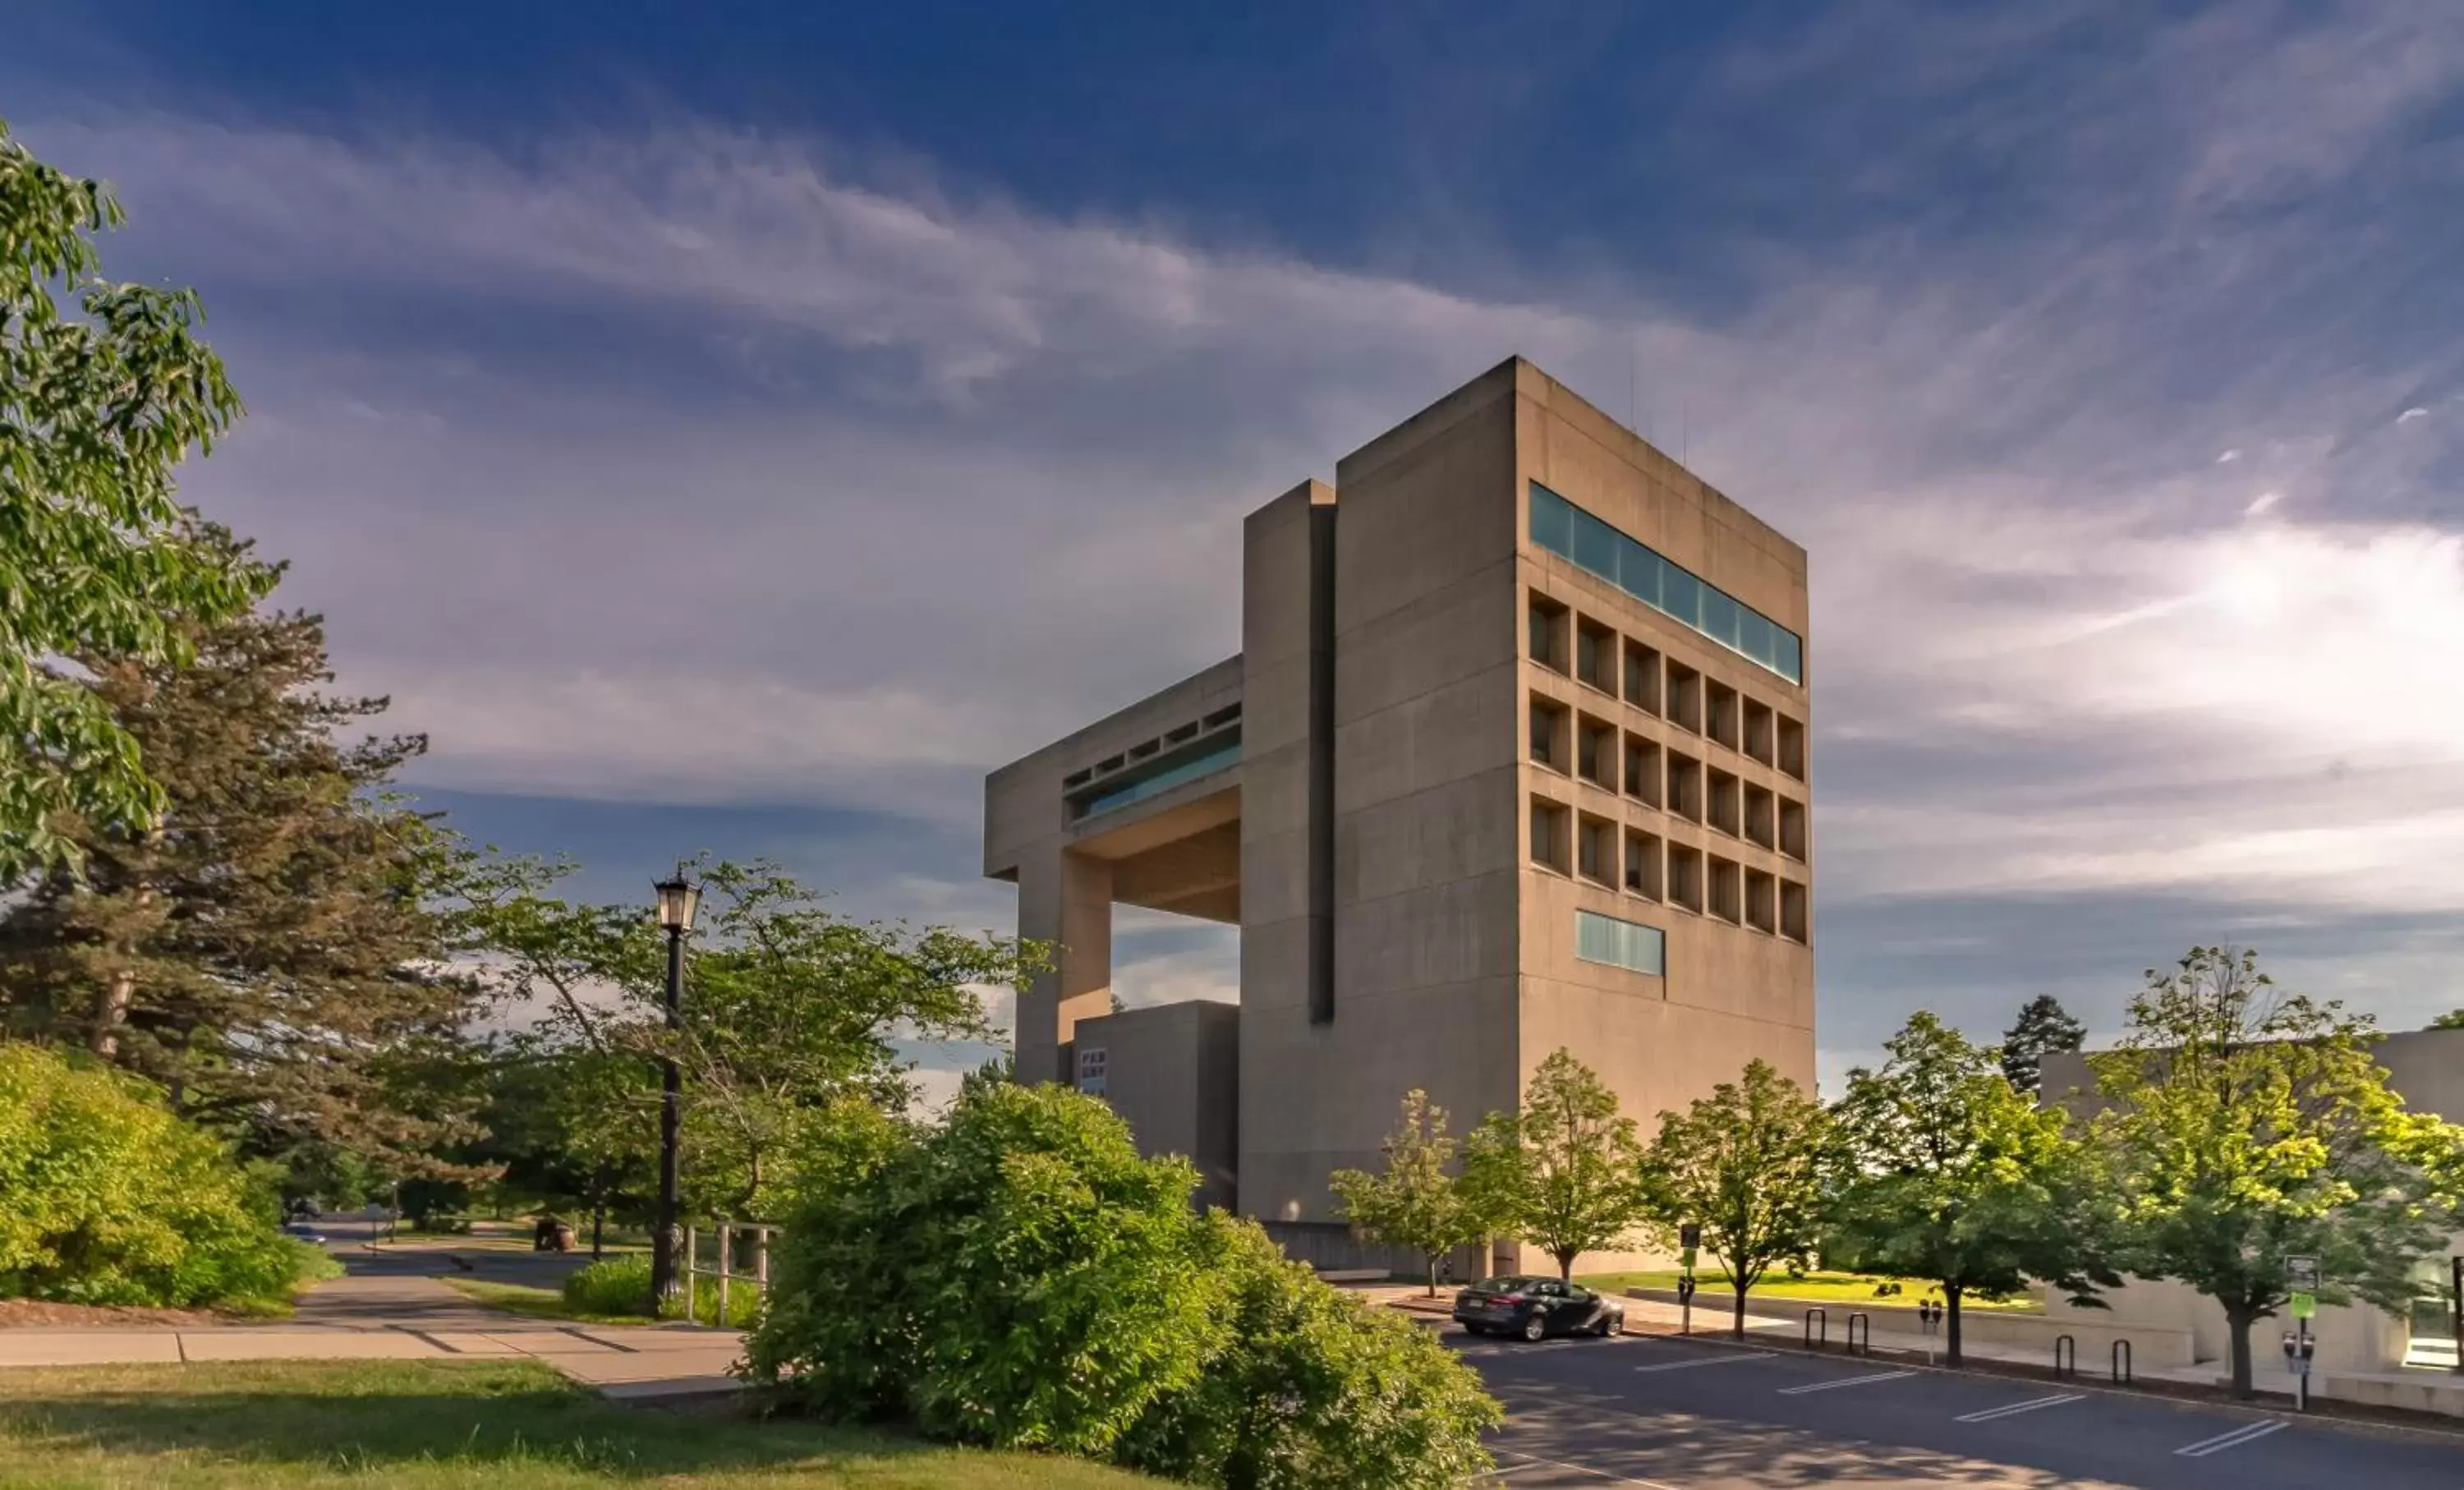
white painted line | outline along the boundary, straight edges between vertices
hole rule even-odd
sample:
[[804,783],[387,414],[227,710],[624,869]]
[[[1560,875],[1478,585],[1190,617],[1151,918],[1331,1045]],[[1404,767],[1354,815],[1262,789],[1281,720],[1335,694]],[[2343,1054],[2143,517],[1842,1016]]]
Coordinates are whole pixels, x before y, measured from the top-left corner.
[[2281,1419],[2249,1424],[2201,1441],[2176,1449],[2173,1453],[2178,1457],[2202,1457],[2257,1440],[2281,1430],[2288,1425]]
[[1956,1416],[1953,1421],[1969,1423],[1989,1421],[2085,1399],[2083,1393],[2066,1393],[2017,1402]]
[[1501,1447],[1493,1447],[1491,1452],[1528,1463],[1586,1475],[1614,1483],[1645,1487],[1649,1490],[1676,1490],[1660,1481],[1626,1477],[1583,1465],[1545,1457]]
[[1804,1394],[1881,1382],[1914,1376],[1916,1372],[1909,1370],[1893,1370],[1861,1376],[1826,1381],[1779,1390],[1779,1394]]
[[1768,1351],[1747,1351],[1731,1354],[1714,1355],[1677,1361],[1639,1366],[1633,1368],[1636,1372],[1661,1372],[1734,1364],[1772,1355]]

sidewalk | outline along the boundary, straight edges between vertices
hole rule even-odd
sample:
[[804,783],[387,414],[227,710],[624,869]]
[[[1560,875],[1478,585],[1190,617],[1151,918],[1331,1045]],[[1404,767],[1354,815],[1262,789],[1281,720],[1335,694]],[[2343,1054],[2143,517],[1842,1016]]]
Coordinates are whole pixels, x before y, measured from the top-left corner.
[[0,1328],[0,1368],[289,1359],[436,1359],[521,1357],[540,1361],[617,1400],[724,1392],[739,1385],[727,1369],[742,1357],[740,1332],[679,1325],[585,1326],[517,1317],[476,1304],[425,1270],[443,1261],[442,1256],[392,1256],[337,1248],[350,1274],[315,1286],[302,1296],[294,1319],[280,1324],[178,1327]]

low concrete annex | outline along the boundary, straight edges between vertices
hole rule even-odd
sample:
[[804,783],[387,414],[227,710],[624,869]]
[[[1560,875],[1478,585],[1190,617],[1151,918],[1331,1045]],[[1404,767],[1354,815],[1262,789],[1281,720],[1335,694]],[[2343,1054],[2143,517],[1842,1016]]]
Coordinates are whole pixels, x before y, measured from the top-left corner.
[[[986,782],[985,873],[1019,886],[1021,934],[1057,945],[1057,967],[1021,997],[1015,1043],[1020,1075],[1104,1092],[1152,1150],[1188,1153],[1206,1176],[1207,1199],[1262,1218],[1296,1255],[1333,1263],[1349,1254],[1326,1181],[1336,1167],[1374,1167],[1405,1090],[1422,1086],[1464,1127],[1517,1101],[1531,1069],[1561,1045],[1597,1069],[1644,1126],[1761,1057],[1810,1087],[1815,1074],[1805,552],[1519,358],[1504,363],[1338,461],[1334,486],[1308,480],[1248,515],[1240,653],[994,772]],[[1241,927],[1241,1004],[1110,1013],[1111,906],[1147,906]]]

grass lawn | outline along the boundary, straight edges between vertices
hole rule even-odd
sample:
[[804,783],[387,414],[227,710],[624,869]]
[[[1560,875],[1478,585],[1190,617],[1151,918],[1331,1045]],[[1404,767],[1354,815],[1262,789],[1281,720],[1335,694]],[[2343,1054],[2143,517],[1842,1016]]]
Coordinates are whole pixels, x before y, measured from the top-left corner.
[[1067,1459],[950,1449],[795,1421],[756,1422],[729,1413],[614,1407],[535,1362],[371,1361],[143,1366],[0,1370],[0,1487],[95,1490],[143,1486],[180,1490],[281,1490],[301,1486],[499,1487],[556,1490],[648,1482],[701,1490],[825,1487],[849,1490],[1139,1490],[1161,1482]]
[[653,1322],[647,1315],[592,1313],[576,1309],[567,1304],[560,1289],[448,1276],[441,1281],[477,1303],[527,1317],[605,1325],[647,1325]]
[[[1912,1306],[1925,1298],[1940,1299],[1939,1287],[1926,1282],[1859,1274],[1816,1271],[1798,1279],[1780,1274],[1767,1276],[1751,1292],[1749,1298],[1802,1300],[1818,1304],[1860,1304]],[[1602,1292],[1622,1293],[1626,1288],[1676,1289],[1680,1275],[1676,1270],[1578,1275],[1578,1281]],[[1714,1264],[1709,1273],[1698,1268],[1696,1307],[1717,1307],[1734,1299],[1732,1288]],[[1963,1310],[2042,1313],[2041,1301],[2022,1294],[1998,1303],[1969,1296],[1962,1299]],[[1889,1282],[1900,1285],[1897,1294],[1878,1295],[1875,1289]]]

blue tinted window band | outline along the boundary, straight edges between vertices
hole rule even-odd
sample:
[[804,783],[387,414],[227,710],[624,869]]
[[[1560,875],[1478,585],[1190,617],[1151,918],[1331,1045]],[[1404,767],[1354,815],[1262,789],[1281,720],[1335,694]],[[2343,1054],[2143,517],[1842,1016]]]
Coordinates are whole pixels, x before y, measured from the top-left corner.
[[1099,789],[1071,797],[1073,822],[1155,796],[1237,762],[1242,755],[1239,730],[1227,732],[1229,738],[1218,737],[1201,742],[1199,754],[1162,756],[1129,779],[1113,778]]
[[1530,487],[1529,536],[1532,542],[1619,588],[1654,609],[1793,683],[1802,684],[1802,641],[1800,637],[1536,482]]
[[1576,954],[1579,959],[1615,966],[1650,976],[1664,976],[1664,935],[1659,929],[1586,910],[1575,911]]

